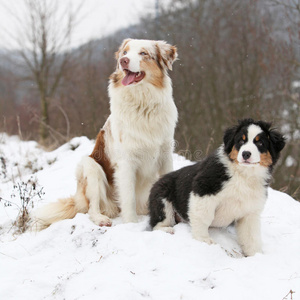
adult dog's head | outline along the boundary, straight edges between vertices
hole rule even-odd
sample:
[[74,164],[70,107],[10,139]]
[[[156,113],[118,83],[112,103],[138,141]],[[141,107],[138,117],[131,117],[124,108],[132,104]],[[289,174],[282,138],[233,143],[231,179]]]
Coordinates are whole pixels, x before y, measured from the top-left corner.
[[279,158],[281,150],[285,147],[285,139],[281,133],[274,129],[271,129],[271,124],[263,121],[255,121],[252,119],[246,119],[239,121],[238,125],[232,127],[226,130],[223,139],[225,152],[231,161],[243,167],[258,167],[260,166],[268,168],[272,172],[273,167]]
[[145,83],[149,83],[159,88],[164,88],[164,79],[167,74],[167,69],[172,70],[172,65],[177,57],[177,48],[163,41],[125,39],[116,53],[117,64],[117,68],[110,78],[115,87],[126,86],[130,87]]

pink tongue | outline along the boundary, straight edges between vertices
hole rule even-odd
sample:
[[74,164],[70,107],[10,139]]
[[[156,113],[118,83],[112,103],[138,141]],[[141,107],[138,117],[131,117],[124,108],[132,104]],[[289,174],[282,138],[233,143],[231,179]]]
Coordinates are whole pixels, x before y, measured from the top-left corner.
[[136,73],[128,71],[128,72],[124,78],[123,78],[122,83],[125,87],[126,86],[133,83],[135,81],[135,77]]

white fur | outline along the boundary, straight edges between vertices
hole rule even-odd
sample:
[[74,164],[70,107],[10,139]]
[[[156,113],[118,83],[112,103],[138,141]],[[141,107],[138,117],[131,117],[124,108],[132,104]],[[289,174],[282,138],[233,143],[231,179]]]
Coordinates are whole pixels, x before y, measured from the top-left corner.
[[238,165],[231,162],[223,153],[223,147],[219,147],[219,156],[229,171],[230,179],[224,185],[222,190],[216,195],[201,197],[191,193],[189,201],[189,210],[188,212],[192,229],[192,234],[194,238],[205,242],[209,244],[214,243],[209,236],[208,227],[226,227],[236,220],[236,225],[239,244],[240,244],[245,255],[250,256],[261,251],[260,222],[260,216],[267,198],[265,186],[265,180],[269,177],[267,168],[258,165],[254,165],[250,168]]
[[[111,100],[111,107],[112,141],[110,142],[113,153],[110,158],[117,166],[115,176],[121,207],[122,215],[125,222],[137,222],[136,205],[138,200],[139,206],[143,208],[141,213],[146,213],[147,202],[151,186],[159,176],[172,171],[172,148],[174,131],[177,118],[177,110],[173,101],[172,96],[171,82],[169,78],[166,78],[167,86],[163,89],[158,89],[147,83],[140,84],[134,87],[115,89],[111,84],[109,87],[109,92]],[[141,192],[136,194],[135,191]]]
[[152,229],[155,230],[161,230],[171,234],[175,233],[173,227],[175,224],[174,210],[172,204],[165,199],[162,199],[162,200],[164,207],[165,219],[161,222],[157,223],[157,225]]
[[257,147],[254,143],[254,140],[256,136],[262,132],[262,129],[258,126],[253,124],[248,127],[248,135],[247,133],[248,140],[240,149],[237,159],[239,163],[243,163],[244,161],[242,154],[244,151],[248,151],[252,154],[251,155],[248,161],[251,164],[255,164],[260,162],[260,152],[259,152]]

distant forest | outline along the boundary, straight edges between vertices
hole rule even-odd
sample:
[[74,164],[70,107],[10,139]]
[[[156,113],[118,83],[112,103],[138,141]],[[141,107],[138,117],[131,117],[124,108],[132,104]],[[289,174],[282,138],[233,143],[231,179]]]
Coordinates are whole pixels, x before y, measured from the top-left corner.
[[[107,93],[108,77],[116,68],[115,53],[124,38],[135,38],[164,40],[177,46],[179,57],[170,73],[173,83],[175,101],[179,112],[179,121],[176,131],[176,152],[192,160],[199,160],[219,146],[222,141],[224,129],[245,117],[269,121],[285,133],[288,143],[276,170],[272,187],[287,192],[295,198],[300,200],[300,12],[299,1],[287,0],[173,0],[169,7],[160,7],[155,17],[146,16],[136,25],[119,31],[102,39],[94,40],[72,51],[58,52],[59,39],[52,48],[50,44],[57,35],[50,35],[52,23],[44,21],[54,15],[40,16],[45,8],[41,5],[31,10],[33,24],[29,24],[33,36],[29,39],[32,45],[19,51],[9,52],[0,51],[0,132],[19,135],[24,139],[33,139],[52,149],[66,142],[72,137],[84,135],[94,139],[109,114],[109,101]],[[71,32],[74,15],[70,17],[65,37]]]

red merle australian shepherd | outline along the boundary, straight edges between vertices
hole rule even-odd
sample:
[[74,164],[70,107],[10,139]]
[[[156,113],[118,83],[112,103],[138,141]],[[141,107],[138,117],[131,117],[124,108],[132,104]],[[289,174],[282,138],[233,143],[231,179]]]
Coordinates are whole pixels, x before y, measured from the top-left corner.
[[88,213],[94,223],[101,226],[111,226],[111,218],[116,217],[120,211],[124,222],[138,222],[137,214],[148,214],[148,199],[151,187],[156,180],[173,169],[172,158],[174,132],[177,120],[177,110],[173,100],[171,80],[167,71],[172,69],[172,64],[177,58],[177,51],[175,47],[163,41],[141,40],[126,39],[122,44],[116,54],[117,68],[110,78],[109,89],[111,114],[98,134],[93,152],[82,159],[77,168],[77,190],[74,196],[51,203],[36,211],[33,216],[37,228],[42,229],[57,221],[68,218],[72,218],[78,213]]

